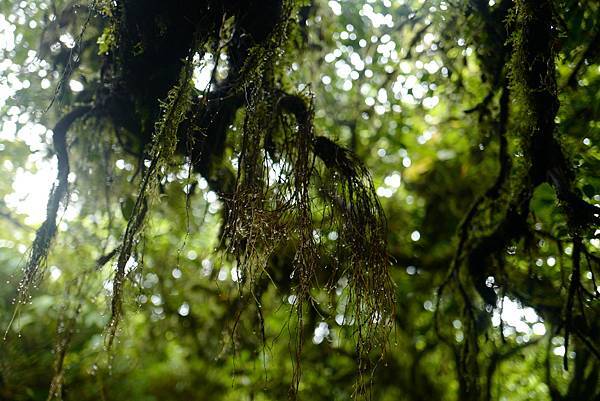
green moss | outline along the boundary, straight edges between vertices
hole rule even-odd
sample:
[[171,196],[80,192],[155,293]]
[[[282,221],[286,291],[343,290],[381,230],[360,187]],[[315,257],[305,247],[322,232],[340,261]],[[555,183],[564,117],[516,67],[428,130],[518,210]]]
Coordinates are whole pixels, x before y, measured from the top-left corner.
[[116,43],[116,38],[113,26],[109,25],[110,26],[105,27],[101,35],[97,38],[98,50],[98,54],[103,55],[107,54],[113,47]]

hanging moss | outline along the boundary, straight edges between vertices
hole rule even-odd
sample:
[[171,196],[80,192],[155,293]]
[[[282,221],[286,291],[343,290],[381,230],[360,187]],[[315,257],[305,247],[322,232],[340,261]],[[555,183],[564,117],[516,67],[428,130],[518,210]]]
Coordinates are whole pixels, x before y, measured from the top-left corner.
[[178,140],[178,129],[181,123],[185,118],[191,106],[191,98],[192,58],[190,54],[183,68],[178,85],[171,90],[166,99],[161,105],[162,115],[155,125],[155,133],[149,153],[150,157],[150,164],[143,176],[138,195],[128,220],[126,229],[119,247],[112,290],[112,314],[109,326],[108,345],[112,344],[122,312],[122,302],[124,281],[126,277],[126,267],[142,232],[148,210],[152,205],[159,184],[171,167],[177,146]]
[[[545,183],[550,184],[556,193],[568,222],[573,247],[571,280],[560,325],[565,328],[565,341],[568,346],[573,317],[574,295],[580,285],[580,248],[582,232],[598,224],[597,216],[573,189],[574,174],[557,138],[555,121],[559,106],[555,66],[558,25],[551,1],[517,1],[511,10],[501,7],[496,8],[496,13],[500,10],[508,11],[507,25],[512,28],[512,35],[506,43],[479,37],[483,49],[500,45],[495,54],[509,54],[511,59],[505,61],[510,68],[507,80],[497,78],[491,93],[501,87],[500,111],[498,119],[500,169],[497,179],[469,208],[458,230],[458,244],[448,275],[438,290],[438,312],[442,306],[442,298],[447,286],[453,283],[462,301],[465,337],[457,357],[461,400],[482,400],[487,395],[481,374],[480,335],[486,332],[488,324],[481,324],[486,304],[489,310],[497,304],[497,294],[484,284],[487,276],[493,275],[499,284],[510,292],[513,279],[505,269],[505,253],[507,248],[527,239],[530,232],[530,204],[535,189]],[[494,19],[484,3],[475,2],[474,8],[481,8],[479,17],[485,25]],[[493,96],[489,95],[478,110],[485,110]],[[487,69],[498,77],[498,68]],[[513,154],[508,153],[509,146],[515,149]],[[507,127],[516,131],[509,135]],[[514,99],[509,109],[509,98]]]
[[[131,261],[136,258],[139,243],[158,197],[161,183],[184,156],[193,161],[191,168],[207,175],[226,204],[222,240],[226,253],[235,259],[240,273],[240,298],[249,292],[258,303],[255,290],[275,251],[290,244],[295,248],[291,278],[295,286],[297,323],[295,364],[290,393],[295,397],[299,386],[305,310],[313,303],[316,289],[330,291],[341,276],[349,280],[345,318],[357,322],[356,347],[359,371],[356,394],[367,394],[371,354],[383,351],[394,314],[393,286],[389,276],[385,218],[368,172],[355,155],[326,138],[315,134],[312,94],[287,93],[283,81],[287,50],[293,46],[297,11],[304,3],[291,0],[263,2],[218,2],[173,4],[169,2],[132,0],[118,3],[102,2],[96,5],[105,23],[97,43],[104,64],[94,104],[67,116],[68,123],[61,122],[55,131],[59,166],[59,183],[49,200],[49,218],[40,230],[26,272],[24,287],[39,279],[38,268],[45,258],[55,231],[56,212],[66,193],[68,162],[64,140],[68,126],[87,112],[99,121],[108,120],[114,126],[118,141],[131,153],[138,156],[143,167],[137,195],[127,213],[127,223],[118,247],[101,260],[100,266],[115,257],[110,320],[107,329],[106,345],[111,348],[124,313],[123,302]],[[221,158],[228,126],[240,112],[243,116],[236,152],[238,165],[235,179],[223,182],[211,178],[215,166],[209,158]],[[316,231],[325,225],[340,234],[327,284],[317,281],[326,268],[322,262],[327,250],[320,246]],[[195,61],[210,53],[216,61],[207,91],[195,90],[192,80]],[[62,363],[69,341],[62,336],[51,394],[60,394],[63,374]],[[227,51],[229,76],[221,82],[214,76],[224,47]],[[281,166],[281,173],[274,181],[268,174],[274,162]],[[234,99],[229,108],[212,106],[223,99]],[[204,154],[205,150],[216,144],[221,151]],[[322,222],[316,218],[316,208],[323,213]]]

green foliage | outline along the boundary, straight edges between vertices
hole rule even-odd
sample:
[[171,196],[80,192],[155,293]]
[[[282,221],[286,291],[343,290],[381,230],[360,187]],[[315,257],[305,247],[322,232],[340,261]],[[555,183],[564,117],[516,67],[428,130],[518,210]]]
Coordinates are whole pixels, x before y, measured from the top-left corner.
[[[0,398],[8,400],[241,400],[345,400],[355,396],[383,400],[594,400],[600,396],[598,191],[600,187],[600,79],[598,41],[600,7],[595,2],[511,0],[450,2],[437,0],[208,2],[144,0],[78,2],[29,0],[0,3],[0,171],[7,179],[0,182],[0,327],[8,330],[0,348]],[[58,121],[83,106],[85,112],[65,128],[65,146],[57,146]],[[24,270],[34,276],[19,293]],[[66,152],[69,169],[59,168]]]

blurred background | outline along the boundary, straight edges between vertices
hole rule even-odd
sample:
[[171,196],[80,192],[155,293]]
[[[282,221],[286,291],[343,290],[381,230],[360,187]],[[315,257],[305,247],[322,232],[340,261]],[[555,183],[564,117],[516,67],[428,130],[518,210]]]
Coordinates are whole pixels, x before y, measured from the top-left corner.
[[[289,257],[282,250],[270,257],[268,272],[272,277],[257,290],[259,301],[240,297],[238,264],[220,248],[224,203],[211,181],[182,161],[166,176],[142,237],[128,263],[123,317],[112,349],[105,347],[114,275],[110,258],[131,215],[144,165],[132,140],[101,120],[82,120],[68,136],[70,163],[68,206],[59,212],[58,231],[44,268],[44,280],[33,288],[25,305],[17,306],[19,282],[36,230],[45,219],[47,201],[58,170],[52,146],[52,126],[71,106],[97,101],[104,56],[111,51],[110,4],[60,0],[4,0],[0,5],[0,183],[0,353],[0,398],[4,400],[48,400],[50,385],[59,371],[62,400],[280,400],[287,397],[295,372],[295,285]],[[438,289],[448,274],[457,246],[457,229],[473,202],[494,182],[499,171],[497,134],[510,54],[507,48],[516,6],[510,1],[368,0],[314,0],[303,5],[294,23],[298,25],[281,65],[283,86],[290,92],[314,94],[314,131],[355,152],[371,173],[376,194],[385,212],[396,311],[384,353],[374,352],[370,391],[375,400],[460,400],[461,354],[465,340],[464,312],[457,288],[448,289],[439,304]],[[528,236],[505,247],[501,266],[473,279],[495,293],[494,304],[475,299],[479,365],[485,400],[600,400],[599,363],[592,353],[599,337],[588,337],[591,347],[575,339],[567,350],[561,318],[568,294],[573,246],[553,188],[546,183],[536,188],[530,204]],[[555,120],[559,137],[577,175],[574,185],[590,204],[600,204],[600,73],[598,43],[600,5],[596,1],[553,1],[558,17],[557,77],[561,106]],[[305,340],[301,358],[300,400],[348,400],[354,396],[357,366],[354,322],[344,317],[347,277],[340,277],[327,289],[314,288],[303,319]],[[580,313],[593,322],[598,315],[598,287],[594,280],[599,271],[600,239],[597,231],[584,238],[586,261],[581,270]],[[228,77],[227,55],[213,50],[194,60],[194,85],[199,92]],[[511,154],[518,160],[520,98],[510,96],[511,116],[505,124]],[[312,233],[324,249],[334,249],[340,233],[327,228]],[[234,145],[227,142],[222,161],[234,172],[238,158]],[[228,129],[241,130],[239,117]],[[489,226],[483,223],[474,229],[485,233]]]

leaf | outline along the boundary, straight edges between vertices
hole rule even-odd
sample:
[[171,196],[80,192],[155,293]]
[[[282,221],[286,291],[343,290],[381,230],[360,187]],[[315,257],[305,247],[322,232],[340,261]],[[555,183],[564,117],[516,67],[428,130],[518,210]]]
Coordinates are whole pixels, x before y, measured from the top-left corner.
[[128,197],[126,198],[121,200],[120,203],[121,211],[125,219],[128,220],[131,218],[135,204],[135,202],[132,197]]
[[593,198],[596,194],[597,193],[593,185],[589,184],[587,184],[583,186],[582,190],[585,195],[590,198]]

